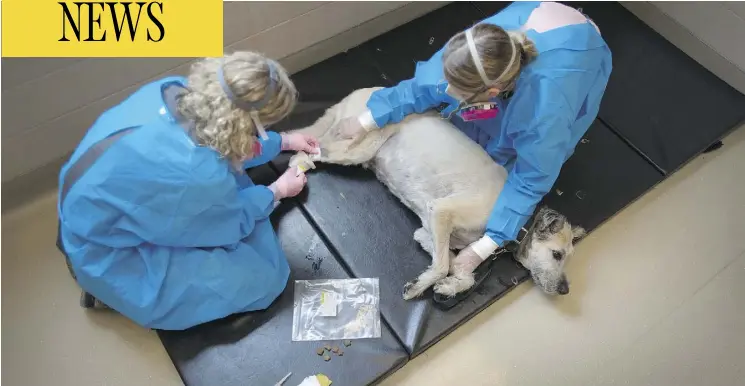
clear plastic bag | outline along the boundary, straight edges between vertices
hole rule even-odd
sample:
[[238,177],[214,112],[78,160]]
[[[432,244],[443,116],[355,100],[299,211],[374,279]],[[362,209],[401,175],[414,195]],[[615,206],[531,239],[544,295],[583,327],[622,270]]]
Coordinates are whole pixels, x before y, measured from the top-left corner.
[[377,278],[362,278],[364,279],[300,280],[295,282],[294,295],[294,309],[292,335],[292,341],[307,341],[376,338],[381,337],[381,325],[379,307],[379,282]]

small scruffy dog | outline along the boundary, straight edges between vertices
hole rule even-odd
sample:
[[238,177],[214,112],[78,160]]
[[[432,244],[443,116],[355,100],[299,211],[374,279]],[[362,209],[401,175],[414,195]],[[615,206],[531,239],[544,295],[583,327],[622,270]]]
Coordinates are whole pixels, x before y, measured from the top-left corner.
[[[322,154],[313,161],[344,165],[360,165],[372,169],[383,184],[421,219],[422,227],[415,231],[413,237],[433,258],[432,265],[404,288],[404,299],[416,298],[433,284],[435,292],[449,297],[473,287],[474,273],[451,270],[451,262],[455,256],[452,251],[464,248],[484,235],[488,217],[507,177],[507,171],[492,160],[482,148],[435,112],[410,115],[399,124],[391,124],[352,140],[339,139],[337,125],[344,118],[358,116],[365,110],[367,101],[376,88],[356,90],[324,113],[312,126],[298,130],[318,137],[322,147]],[[572,226],[565,217],[552,210],[543,208],[537,213],[518,249],[516,259],[530,272],[535,283],[548,294],[568,293],[568,283],[563,270],[565,261],[573,254],[575,241],[585,233],[582,228]],[[306,159],[307,154],[297,154],[291,161],[291,167]]]

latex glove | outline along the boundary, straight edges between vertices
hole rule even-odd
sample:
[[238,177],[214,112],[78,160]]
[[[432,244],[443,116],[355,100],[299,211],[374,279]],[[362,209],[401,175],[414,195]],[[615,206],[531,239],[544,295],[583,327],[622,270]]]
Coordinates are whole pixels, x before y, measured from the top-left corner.
[[301,133],[284,133],[280,135],[282,139],[281,144],[281,149],[284,151],[302,151],[311,154],[315,154],[320,153],[320,143],[315,137]]
[[486,235],[462,250],[456,257],[452,264],[453,269],[454,269],[466,272],[472,272],[498,248],[497,244]]
[[297,196],[302,191],[307,182],[307,178],[305,173],[298,173],[297,167],[291,167],[286,170],[277,180],[268,187],[274,194],[275,201],[278,201],[284,198]]

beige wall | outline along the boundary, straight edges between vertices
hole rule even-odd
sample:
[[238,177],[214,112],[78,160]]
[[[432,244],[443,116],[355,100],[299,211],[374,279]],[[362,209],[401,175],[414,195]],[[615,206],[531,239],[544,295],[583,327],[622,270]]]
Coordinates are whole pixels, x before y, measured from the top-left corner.
[[[192,60],[187,58],[142,59],[98,59],[94,58],[72,59],[30,59],[2,58],[2,168],[3,198],[5,202],[7,181],[17,182],[25,178],[31,180],[19,182],[21,194],[31,185],[35,186],[54,177],[62,160],[72,151],[87,129],[100,113],[122,100],[136,88],[154,78],[169,74],[185,74]],[[224,37],[227,50],[257,50],[277,59],[291,71],[295,72],[325,59],[441,6],[447,2],[402,2],[225,2]],[[46,174],[34,177],[32,173],[49,165],[54,165]]]
[[722,79],[730,84],[741,92],[745,93],[745,2],[698,1],[688,2],[654,2],[641,1],[637,2],[621,2],[625,7],[667,39]]

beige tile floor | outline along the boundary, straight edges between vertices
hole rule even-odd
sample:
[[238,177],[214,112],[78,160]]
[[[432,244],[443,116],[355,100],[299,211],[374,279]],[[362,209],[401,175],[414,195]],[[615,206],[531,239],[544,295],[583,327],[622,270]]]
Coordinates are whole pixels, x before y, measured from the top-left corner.
[[[573,294],[559,299],[549,299],[528,284],[524,284],[386,380],[384,385],[544,385],[723,386],[745,385],[745,127],[726,139],[723,150],[702,156],[594,232],[579,247],[568,268]],[[55,232],[55,201],[54,194],[2,217],[2,382],[14,386],[163,385],[179,385],[180,379],[155,335],[111,314],[87,314],[77,307],[78,291],[53,245]]]

